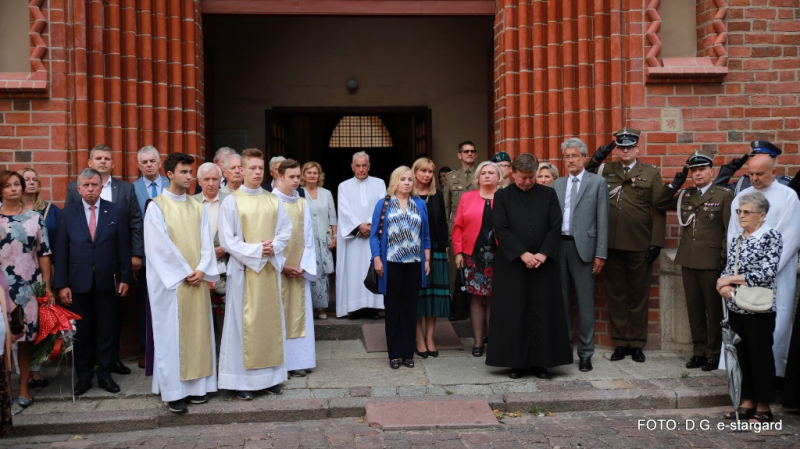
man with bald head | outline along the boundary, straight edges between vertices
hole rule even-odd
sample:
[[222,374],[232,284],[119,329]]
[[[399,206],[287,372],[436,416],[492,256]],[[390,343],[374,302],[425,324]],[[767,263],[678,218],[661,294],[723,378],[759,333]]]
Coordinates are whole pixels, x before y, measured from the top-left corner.
[[[773,349],[779,386],[781,385],[785,372],[791,333],[794,296],[797,275],[798,249],[800,245],[800,233],[797,226],[800,221],[800,201],[795,191],[775,181],[776,175],[776,160],[771,154],[757,153],[750,156],[747,162],[749,176],[752,186],[741,191],[733,200],[731,207],[732,213],[728,227],[727,240],[729,246],[735,242],[736,236],[743,231],[738,221],[739,197],[757,191],[763,194],[769,202],[769,210],[766,216],[766,224],[780,232],[783,239],[783,249],[778,269],[776,295],[775,300],[777,308],[775,330],[773,334]],[[764,141],[755,141],[751,146],[761,148],[775,147],[771,143]]]

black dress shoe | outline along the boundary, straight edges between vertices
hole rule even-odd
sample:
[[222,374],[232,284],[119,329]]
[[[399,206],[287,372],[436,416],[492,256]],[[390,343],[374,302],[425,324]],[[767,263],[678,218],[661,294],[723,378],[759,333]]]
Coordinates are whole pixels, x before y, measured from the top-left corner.
[[92,383],[91,379],[87,380],[80,380],[75,384],[74,388],[74,392],[75,396],[80,396],[87,392],[88,390],[92,388]]
[[428,355],[435,358],[438,357],[439,353],[439,351],[437,350],[435,351],[427,351],[427,355]]
[[686,363],[685,367],[691,369],[699,368],[704,365],[705,361],[704,357],[698,356],[694,356]]
[[[421,358],[425,359],[429,357],[430,352],[426,350],[426,351],[421,352],[417,350],[415,350],[415,353]],[[437,355],[438,357],[438,353],[437,351]]]
[[703,372],[704,371],[712,371],[717,369],[719,365],[719,360],[717,359],[711,358],[707,358],[701,368]]
[[547,379],[549,374],[548,370],[546,368],[542,367],[532,367],[530,370],[532,374],[536,377],[540,379]]
[[98,385],[105,390],[110,393],[116,393],[120,392],[120,388],[116,382],[110,377],[105,379],[98,379]]
[[518,379],[523,377],[524,375],[524,369],[511,369],[509,373],[509,377],[513,379]]
[[172,401],[168,402],[168,408],[170,412],[175,413],[184,413],[188,411],[188,407],[185,400],[181,399],[182,400]]
[[122,375],[127,375],[131,373],[131,370],[127,367],[120,361],[118,360],[112,365],[111,372]]
[[593,370],[593,367],[591,361],[591,357],[580,357],[579,360],[579,370],[582,372],[588,372]]
[[611,361],[618,361],[623,359],[628,355],[630,354],[629,349],[624,347],[618,346],[617,346],[612,354],[610,358]]
[[630,352],[630,353],[632,360],[636,362],[641,363],[645,362],[646,358],[641,348],[632,348]]

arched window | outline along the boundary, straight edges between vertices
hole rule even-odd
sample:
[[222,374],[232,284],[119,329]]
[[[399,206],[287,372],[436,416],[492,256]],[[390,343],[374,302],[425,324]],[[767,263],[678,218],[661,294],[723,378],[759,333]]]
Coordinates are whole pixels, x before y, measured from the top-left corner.
[[393,147],[391,135],[382,120],[377,116],[344,116],[338,123],[331,136],[329,146],[333,148],[389,148]]

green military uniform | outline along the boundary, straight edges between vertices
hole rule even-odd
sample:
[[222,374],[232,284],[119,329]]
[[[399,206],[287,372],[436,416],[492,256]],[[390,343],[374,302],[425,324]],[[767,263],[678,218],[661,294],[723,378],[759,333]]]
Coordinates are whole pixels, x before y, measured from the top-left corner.
[[474,174],[474,167],[468,170],[468,174],[463,167],[446,174],[446,183],[444,193],[445,210],[447,219],[449,233],[451,233],[459,202],[464,193],[468,191],[476,190],[477,186],[473,185],[471,181]]
[[[682,267],[682,275],[687,304],[688,315],[693,345],[693,358],[686,367],[697,368],[704,362],[715,368],[720,356],[722,305],[716,289],[716,282],[719,277],[720,261],[725,259],[725,241],[731,213],[730,207],[734,197],[733,192],[723,187],[710,184],[703,193],[696,187],[690,187],[679,190],[669,183],[664,189],[657,203],[658,209],[677,211],[682,231],[675,262]],[[696,151],[688,161],[689,167],[696,166],[711,165],[712,157]]]
[[[604,280],[611,325],[612,340],[615,346],[626,349],[643,348],[647,341],[648,305],[652,268],[645,258],[649,247],[663,247],[665,234],[666,214],[655,207],[664,185],[658,167],[638,161],[628,170],[618,161],[600,164],[593,157],[584,167],[590,171],[596,171],[606,179],[609,187],[609,218],[608,255],[604,270]],[[615,134],[619,146],[634,146],[638,144],[638,131],[625,129]],[[635,140],[622,145],[620,135],[628,131],[635,131]],[[626,331],[630,324],[630,334]]]

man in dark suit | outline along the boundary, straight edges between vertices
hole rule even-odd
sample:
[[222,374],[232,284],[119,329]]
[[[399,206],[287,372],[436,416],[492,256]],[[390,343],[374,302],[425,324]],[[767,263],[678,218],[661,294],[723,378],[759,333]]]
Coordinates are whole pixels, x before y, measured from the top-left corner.
[[[142,176],[133,183],[142,218],[144,214],[146,201],[157,196],[169,187],[169,178],[161,175],[160,170],[162,162],[158,150],[152,146],[144,146],[137,153],[137,164]],[[145,369],[145,355],[147,343],[148,299],[145,265],[144,260],[142,266],[138,273],[138,317],[137,328],[141,354],[138,363],[139,368]]]
[[594,304],[594,275],[601,273],[607,256],[608,220],[608,192],[607,185],[603,177],[583,170],[588,150],[585,143],[578,138],[569,138],[562,143],[561,147],[568,174],[555,180],[552,186],[556,191],[563,214],[561,234],[561,253],[559,260],[561,276],[562,295],[565,305],[570,343],[573,341],[573,323],[570,304],[570,291],[574,288],[578,310],[579,336],[578,354],[580,371],[587,372],[593,369],[591,358],[594,352],[595,309]]
[[[97,145],[91,149],[89,157],[88,166],[101,174],[101,189],[99,194],[101,199],[118,205],[123,214],[121,222],[127,224],[130,237],[130,252],[134,278],[138,278],[138,272],[141,267],[144,253],[143,236],[143,226],[142,215],[136,196],[134,187],[131,183],[121,180],[111,178],[111,172],[114,165],[111,148],[104,145]],[[119,361],[119,333],[115,338],[115,348],[116,360],[111,371],[117,374],[130,374],[131,370]],[[65,206],[81,202],[81,197],[76,187],[76,182],[69,183]]]
[[[262,188],[270,192],[271,192],[276,188],[275,183],[279,181],[279,175],[278,168],[281,163],[287,159],[282,156],[276,156],[271,158],[269,162],[269,170],[271,179],[268,183],[265,179],[262,183]],[[297,191],[300,197],[304,197],[305,192],[303,188],[298,188]]]
[[[87,168],[80,173],[76,184],[81,200],[66,206],[59,218],[57,237],[55,241],[58,247],[55,261],[57,268],[54,286],[58,293],[60,301],[82,317],[77,323],[77,336],[74,348],[78,381],[74,388],[75,395],[80,396],[92,387],[92,378],[96,372],[99,387],[111,393],[120,392],[119,387],[110,376],[116,359],[119,297],[124,297],[132,280],[129,231],[123,210],[115,204],[100,198],[101,176],[95,169]],[[94,369],[95,357],[98,367]]]

